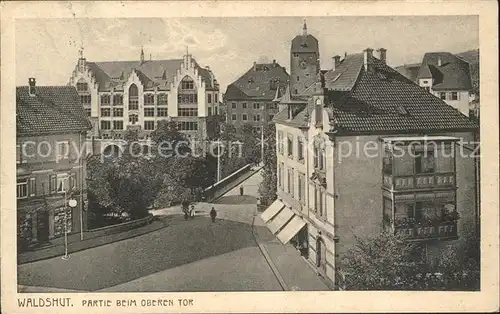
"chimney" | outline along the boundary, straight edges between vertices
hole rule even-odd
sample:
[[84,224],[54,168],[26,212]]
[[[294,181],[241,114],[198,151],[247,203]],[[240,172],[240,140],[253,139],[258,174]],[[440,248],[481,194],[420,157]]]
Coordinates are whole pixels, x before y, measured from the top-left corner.
[[273,59],[273,67],[276,67],[276,61],[277,60]]
[[150,54],[150,61],[152,61],[152,54]]
[[253,65],[253,71],[256,71],[257,67],[256,66],[257,64],[254,60]]
[[438,61],[438,66],[441,67],[442,66],[442,62],[441,57],[438,57],[437,63]]
[[368,48],[364,50],[364,68],[366,72],[370,71],[372,70],[372,66],[373,50],[374,49]]
[[379,52],[379,58],[385,65],[386,63],[386,55],[387,49],[383,48],[379,48],[377,51]]
[[34,96],[36,95],[35,88],[36,82],[35,78],[29,78],[29,94],[30,96]]
[[342,58],[338,55],[337,55],[332,58],[333,60],[333,71],[335,71],[340,63],[340,58]]

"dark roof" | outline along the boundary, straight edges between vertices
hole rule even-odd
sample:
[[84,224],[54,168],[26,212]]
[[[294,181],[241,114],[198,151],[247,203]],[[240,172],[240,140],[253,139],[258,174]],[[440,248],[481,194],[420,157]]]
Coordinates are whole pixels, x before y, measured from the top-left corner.
[[299,35],[295,37],[292,41],[291,50],[292,53],[311,52],[319,52],[319,48],[318,41],[315,37],[309,34],[305,35]]
[[340,132],[354,133],[417,132],[448,131],[462,129],[472,130],[479,127],[457,110],[440,99],[431,94],[376,58],[373,58],[374,71],[365,72],[363,65],[363,54],[353,55],[350,61],[351,66],[360,69],[356,82],[350,91],[343,91],[333,90],[329,92],[330,109],[333,128]]
[[[170,59],[168,60],[147,60],[142,63],[139,61],[121,61],[89,62],[86,63],[98,82],[100,91],[105,91],[109,90],[113,87],[119,90],[123,89],[123,83],[128,79],[130,74],[135,71],[145,88],[146,89],[152,89],[155,87],[164,90],[169,88],[169,84],[173,81],[173,77],[181,67],[181,64],[185,61],[182,59]],[[214,88],[212,81],[212,74],[211,70],[199,66],[196,60],[192,59],[207,88]]]
[[416,82],[417,77],[420,66],[420,63],[417,63],[413,64],[406,64],[402,66],[395,67],[395,71],[396,70],[404,76],[414,82]]
[[298,128],[304,128],[308,127],[309,119],[314,109],[314,104],[311,97],[307,101],[303,102],[304,110],[301,111],[291,119],[288,119],[288,110],[282,110],[277,113],[274,117],[272,121],[277,123],[286,125]]
[[[469,63],[448,52],[434,52],[432,53],[425,53],[417,79],[424,78],[428,78],[427,70],[425,70],[426,65],[429,69],[433,80],[434,80],[432,90],[468,90],[472,89],[471,76],[470,74]],[[441,65],[439,67],[439,60],[441,61]]]
[[90,129],[91,125],[83,109],[83,107],[75,87],[67,86],[36,86],[36,96],[29,96],[29,86],[21,86],[16,88],[16,130],[18,135],[37,135],[51,133],[75,133]]
[[[276,88],[286,86],[289,76],[285,68],[279,65],[279,63],[266,63],[264,64],[256,64],[255,71],[253,66],[244,74],[234,82],[228,86],[225,94],[224,99],[229,100],[237,100],[253,98],[260,99],[273,100],[276,94]],[[271,81],[278,82],[272,89]]]
[[359,63],[359,58],[363,58],[363,54],[354,54],[346,56],[336,68],[335,71],[329,71],[324,74],[325,84],[325,88],[330,90],[341,91],[346,91],[351,90],[355,83],[358,77],[362,67],[364,63]]

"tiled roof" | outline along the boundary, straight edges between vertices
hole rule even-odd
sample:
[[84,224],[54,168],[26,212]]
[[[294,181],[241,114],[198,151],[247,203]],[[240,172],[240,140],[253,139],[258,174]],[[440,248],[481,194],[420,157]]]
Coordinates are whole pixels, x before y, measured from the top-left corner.
[[319,48],[318,41],[315,37],[309,34],[305,35],[299,35],[295,37],[292,41],[291,50],[292,53],[298,52],[299,53],[304,52],[308,53],[311,52],[319,52]]
[[365,72],[363,65],[363,54],[353,55],[350,65],[355,68],[360,68],[359,74],[355,84],[350,91],[330,91],[328,96],[330,103],[332,126],[338,132],[354,133],[417,132],[448,131],[462,129],[475,130],[478,126],[457,110],[423,89],[405,77],[376,58],[373,58],[374,72]]
[[253,66],[244,74],[234,82],[228,86],[225,95],[225,100],[233,100],[253,98],[273,100],[276,94],[276,89],[271,87],[271,81],[274,80],[278,82],[277,86],[282,87],[286,85],[289,78],[289,76],[284,67],[282,67],[277,63],[268,63],[264,64],[255,64],[255,71]]
[[272,121],[273,123],[277,123],[294,127],[299,128],[303,128],[308,127],[309,118],[314,110],[314,104],[311,97],[308,100],[304,102],[305,108],[301,111],[294,117],[292,119],[288,119],[288,110],[286,109],[279,111],[274,117]]
[[[434,81],[433,86],[433,90],[468,90],[472,89],[471,77],[470,73],[469,64],[465,61],[450,53],[446,52],[435,52],[433,53],[426,53],[423,59],[421,69],[426,65],[428,66]],[[427,73],[422,73],[419,71],[417,78],[426,78]],[[437,65],[439,64],[438,60],[441,60],[441,66]]]
[[[143,64],[139,61],[120,61],[98,62],[87,62],[87,65],[95,76],[96,80],[99,84],[99,91],[106,91],[114,87],[118,90],[123,89],[122,85],[128,78],[134,69],[146,89],[152,89],[156,86],[161,89],[166,89],[173,80],[174,76],[181,67],[184,59],[170,59],[168,60],[146,60]],[[207,88],[213,88],[211,77],[211,70],[200,67],[194,59],[190,59],[193,60],[198,71],[206,85]]]
[[18,135],[37,135],[51,133],[61,133],[70,132],[74,133],[90,129],[91,125],[84,111],[78,94],[75,87],[65,86],[36,86],[36,96],[29,96],[29,86],[21,86],[16,88],[16,130]]
[[325,88],[336,91],[347,91],[351,90],[356,82],[362,66],[363,66],[363,62],[359,63],[359,59],[363,60],[363,54],[352,54],[354,55],[349,55],[344,58],[334,71],[329,71],[324,74],[325,84]]

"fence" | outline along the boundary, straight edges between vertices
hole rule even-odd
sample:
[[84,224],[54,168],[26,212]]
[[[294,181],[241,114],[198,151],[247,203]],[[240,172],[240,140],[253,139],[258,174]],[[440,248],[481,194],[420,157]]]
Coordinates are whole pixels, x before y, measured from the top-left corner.
[[247,164],[247,165],[239,169],[211,186],[205,189],[203,194],[206,202],[210,202],[216,199],[226,193],[231,189],[234,188],[234,183],[241,180],[242,177],[249,172],[252,168],[252,164]]

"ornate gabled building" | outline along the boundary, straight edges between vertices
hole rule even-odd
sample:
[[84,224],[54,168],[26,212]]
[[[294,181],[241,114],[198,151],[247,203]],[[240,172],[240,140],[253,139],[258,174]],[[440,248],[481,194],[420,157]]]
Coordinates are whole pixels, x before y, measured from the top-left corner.
[[334,69],[327,71],[319,71],[315,81],[308,90],[308,95],[295,95],[290,91],[292,84],[275,99],[282,109],[275,117],[277,149],[277,199],[261,216],[271,231],[284,243],[292,242],[311,265],[336,289],[343,288],[347,274],[343,272],[344,255],[356,244],[356,237],[372,237],[385,230],[405,235],[409,241],[418,241],[425,244],[428,254],[432,255],[446,244],[458,243],[479,229],[478,161],[473,154],[479,127],[462,113],[408,79],[386,64],[386,49],[379,49],[379,58],[375,57],[371,48],[360,53],[347,55],[342,59],[334,56]]
[[191,139],[202,141],[211,136],[207,123],[214,116],[219,114],[219,85],[213,73],[209,67],[201,67],[189,52],[180,59],[154,60],[144,58],[144,52],[141,47],[140,59],[136,61],[118,61],[92,62],[85,59],[82,53],[71,76],[69,84],[76,87],[82,101],[85,110],[92,122],[93,128],[92,136],[97,139],[121,139],[128,128],[136,128],[140,130],[140,137],[147,139],[150,133],[156,128],[158,121],[170,119],[178,122],[179,130],[187,135]]

